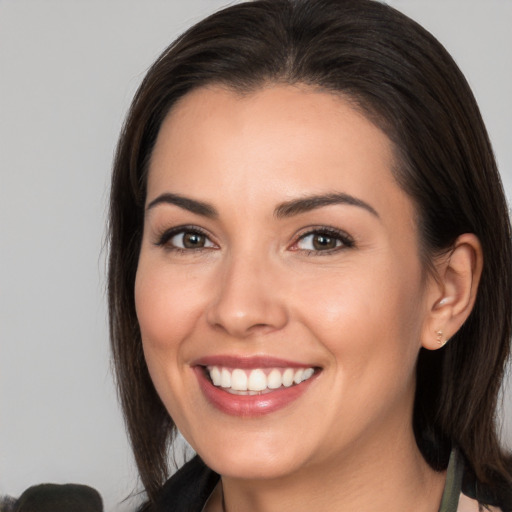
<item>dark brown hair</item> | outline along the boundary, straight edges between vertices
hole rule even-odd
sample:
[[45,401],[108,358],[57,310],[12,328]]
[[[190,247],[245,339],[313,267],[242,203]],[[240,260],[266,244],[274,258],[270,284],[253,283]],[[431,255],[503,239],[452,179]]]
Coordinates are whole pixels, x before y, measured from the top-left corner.
[[141,241],[148,162],[163,119],[177,100],[191,90],[210,84],[222,84],[240,92],[249,92],[270,83],[303,84],[342,94],[384,131],[394,144],[399,163],[394,176],[416,204],[425,267],[436,253],[449,249],[459,234],[474,232],[481,241],[484,255],[483,273],[474,309],[462,328],[443,349],[431,352],[422,349],[418,359],[416,400],[413,419],[417,442],[426,460],[435,470],[445,468],[451,443],[457,443],[481,483],[510,484],[512,479],[497,437],[496,414],[498,396],[508,353],[511,324],[511,242],[508,212],[492,149],[479,110],[465,78],[441,44],[418,24],[390,7],[371,0],[258,0],[231,6],[204,19],[177,39],[150,68],[134,99],[118,143],[113,172],[110,209],[109,302],[111,343],[121,401],[139,473],[150,499],[154,498],[167,475],[168,447],[174,433],[174,425],[153,387],[143,356],[140,333],[134,305],[134,284]]

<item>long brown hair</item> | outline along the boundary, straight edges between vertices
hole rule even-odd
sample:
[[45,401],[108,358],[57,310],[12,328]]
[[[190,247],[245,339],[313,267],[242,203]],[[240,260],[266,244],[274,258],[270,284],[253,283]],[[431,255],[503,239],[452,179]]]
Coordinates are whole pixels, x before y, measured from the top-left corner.
[[390,7],[371,0],[258,0],[231,6],[204,19],[177,39],[150,68],[134,99],[119,141],[113,169],[110,210],[109,301],[111,343],[121,401],[139,473],[151,500],[168,475],[168,447],[176,429],[156,392],[145,364],[134,302],[134,283],[141,241],[148,162],[163,119],[177,100],[193,89],[216,82],[247,93],[267,83],[301,83],[342,94],[385,132],[394,144],[399,163],[394,176],[416,204],[425,267],[437,252],[448,249],[460,233],[476,233],[484,251],[484,268],[476,302],[470,317],[445,348],[432,352],[421,350],[417,368],[417,387],[413,420],[417,441],[426,460],[435,469],[445,468],[451,443],[459,445],[480,482],[510,484],[512,478],[497,436],[496,421],[497,401],[510,344],[512,286],[511,277],[511,235],[507,207],[492,150],[477,104],[462,73],[439,42],[416,23]]

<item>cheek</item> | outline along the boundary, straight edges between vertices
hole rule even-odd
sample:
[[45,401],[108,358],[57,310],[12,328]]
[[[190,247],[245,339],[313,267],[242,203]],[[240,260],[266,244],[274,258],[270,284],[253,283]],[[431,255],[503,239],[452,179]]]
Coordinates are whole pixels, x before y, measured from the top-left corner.
[[196,325],[201,307],[199,301],[203,294],[192,285],[193,281],[186,270],[179,272],[170,272],[167,264],[161,265],[141,254],[135,282],[135,300],[136,312],[140,328],[145,359],[152,380],[159,395],[176,424],[182,424],[182,413],[187,395],[186,379],[187,375],[187,355],[184,349],[185,341]]
[[161,265],[148,261],[141,255],[135,282],[135,306],[145,350],[165,351],[173,348],[183,339],[196,323],[202,307],[201,301],[204,296],[198,283],[197,277],[192,276],[186,269],[176,272],[171,272],[165,264]]
[[337,272],[331,271],[324,279],[304,280],[301,290],[291,295],[296,298],[297,310],[302,311],[302,320],[331,353],[338,366],[358,372],[371,365],[381,365],[383,370],[412,371],[419,350],[422,321],[422,285],[419,267],[408,268],[397,259],[389,258],[380,265],[374,257],[373,264],[347,268]]
[[[180,327],[176,320],[176,315],[169,312],[174,312],[178,302],[168,288],[163,280],[158,278],[158,273],[147,268],[143,263],[139,263],[135,284],[135,303],[137,317],[140,329],[144,354],[150,375],[157,391],[164,403],[169,407],[169,399],[174,393],[169,394],[169,377],[173,378],[176,373],[178,362],[177,342],[175,336]],[[163,306],[168,303],[168,307]]]

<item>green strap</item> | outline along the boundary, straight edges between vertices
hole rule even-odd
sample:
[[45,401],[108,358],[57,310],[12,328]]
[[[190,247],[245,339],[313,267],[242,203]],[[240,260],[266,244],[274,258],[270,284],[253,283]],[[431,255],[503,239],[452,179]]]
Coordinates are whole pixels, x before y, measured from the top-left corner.
[[457,512],[458,504],[461,491],[462,480],[463,476],[464,464],[459,452],[456,448],[453,448],[451,452],[447,470],[446,481],[439,512]]

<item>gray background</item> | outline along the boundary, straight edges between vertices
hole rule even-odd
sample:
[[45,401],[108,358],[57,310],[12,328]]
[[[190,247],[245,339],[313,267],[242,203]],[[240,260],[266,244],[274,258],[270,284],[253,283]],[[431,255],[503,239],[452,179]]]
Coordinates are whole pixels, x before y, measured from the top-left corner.
[[[112,153],[125,112],[145,70],[171,40],[191,24],[227,2],[219,0],[101,0],[0,0],[0,294],[0,494],[18,495],[32,483],[81,481],[97,488],[105,498],[106,510],[133,510],[133,502],[118,503],[138,485],[112,382],[109,366],[104,282],[105,254],[103,250],[104,227]],[[510,130],[512,101],[512,0],[396,0],[389,2],[420,22],[443,42],[467,76],[479,102],[491,136],[508,195],[512,198],[512,155]],[[504,440],[512,446],[511,391],[506,396]]]

